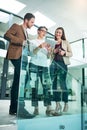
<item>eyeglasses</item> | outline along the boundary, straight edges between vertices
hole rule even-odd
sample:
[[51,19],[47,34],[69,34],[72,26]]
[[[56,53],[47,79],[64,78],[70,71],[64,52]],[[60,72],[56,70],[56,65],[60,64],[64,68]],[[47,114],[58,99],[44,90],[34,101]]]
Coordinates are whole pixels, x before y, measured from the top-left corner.
[[43,29],[39,30],[45,33],[47,33],[47,31],[45,30],[41,30]]

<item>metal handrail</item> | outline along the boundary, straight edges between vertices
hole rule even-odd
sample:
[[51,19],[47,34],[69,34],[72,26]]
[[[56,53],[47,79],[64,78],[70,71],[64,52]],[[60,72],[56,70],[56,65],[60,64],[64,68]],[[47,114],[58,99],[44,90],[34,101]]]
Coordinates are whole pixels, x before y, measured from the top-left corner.
[[[9,11],[7,11],[3,9],[0,9],[0,11],[1,11],[10,15],[11,14],[23,20],[23,17],[21,17],[22,16],[17,15]],[[79,41],[83,39],[87,39],[87,37],[75,40],[77,40],[70,42],[70,43],[74,43]],[[50,32],[47,32],[48,34],[51,35],[50,37],[48,35],[47,38],[54,38],[54,35],[51,33]],[[38,26],[37,25],[33,25],[38,28]],[[51,37],[52,36],[52,37]]]
[[[1,9],[0,10],[1,11],[10,15],[14,15],[14,16],[19,18],[23,20],[23,17],[20,16],[8,11]],[[47,32],[49,35],[54,36],[52,33],[48,32]],[[38,28],[38,26],[34,24],[34,26]]]

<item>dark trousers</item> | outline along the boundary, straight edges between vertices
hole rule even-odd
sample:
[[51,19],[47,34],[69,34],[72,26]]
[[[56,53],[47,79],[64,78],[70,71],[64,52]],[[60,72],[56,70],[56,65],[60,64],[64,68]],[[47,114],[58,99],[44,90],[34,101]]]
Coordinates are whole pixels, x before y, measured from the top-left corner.
[[14,76],[13,83],[11,89],[11,96],[10,109],[11,112],[17,112],[18,98],[19,84],[20,74],[21,62],[21,58],[17,59],[12,59],[11,61],[14,67]]
[[[53,61],[50,67],[50,73],[52,82],[53,96],[53,100],[57,102],[60,102],[61,100],[65,102],[66,104],[68,101],[68,94],[66,82],[67,70],[67,65],[65,65],[63,61],[58,62],[54,61]],[[59,85],[60,87],[62,91],[61,93],[60,90],[58,88]]]
[[[50,85],[47,83],[49,79],[48,72],[48,68],[47,67],[37,66],[31,63],[30,63],[29,67],[30,65],[30,75],[31,77],[31,73],[35,73],[36,74],[36,78],[35,85],[32,89],[32,106],[38,106],[38,89],[39,83],[38,79],[39,77],[43,88],[43,95],[44,99],[43,97],[44,102],[44,106],[51,105],[51,100],[50,93],[49,89],[50,91]],[[30,80],[33,80],[34,76],[33,78],[32,76]]]

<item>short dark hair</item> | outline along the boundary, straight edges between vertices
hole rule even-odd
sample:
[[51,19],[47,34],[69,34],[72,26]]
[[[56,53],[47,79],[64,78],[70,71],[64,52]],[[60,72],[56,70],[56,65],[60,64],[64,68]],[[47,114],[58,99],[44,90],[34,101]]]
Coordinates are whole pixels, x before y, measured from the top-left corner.
[[49,30],[44,26],[40,26],[39,28],[38,26],[38,31],[39,31],[43,28],[45,28],[47,32]]
[[35,18],[35,16],[31,13],[26,13],[24,17],[24,22],[25,20],[25,19],[30,20],[31,18]]

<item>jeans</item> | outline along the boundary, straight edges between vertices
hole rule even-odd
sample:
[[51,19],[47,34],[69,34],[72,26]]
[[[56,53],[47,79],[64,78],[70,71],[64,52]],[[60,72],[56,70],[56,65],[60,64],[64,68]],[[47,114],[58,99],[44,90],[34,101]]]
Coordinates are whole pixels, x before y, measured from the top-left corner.
[[30,83],[32,90],[32,106],[36,106],[34,107],[38,106],[38,91],[39,81],[38,79],[39,77],[43,88],[44,106],[51,105],[50,91],[48,90],[50,90],[50,86],[48,82],[49,78],[48,72],[48,68],[47,67],[37,66],[31,63],[30,63],[29,67],[30,65]]
[[[65,102],[66,104],[68,101],[68,94],[66,82],[67,70],[67,65],[65,65],[63,61],[59,61],[57,62],[53,60],[53,61],[50,66],[50,74],[52,82],[53,96],[53,100],[57,102],[60,102],[61,100]],[[60,90],[61,88],[62,92],[58,91],[59,90]],[[60,89],[57,88],[60,87]],[[62,100],[61,98],[62,96]]]

